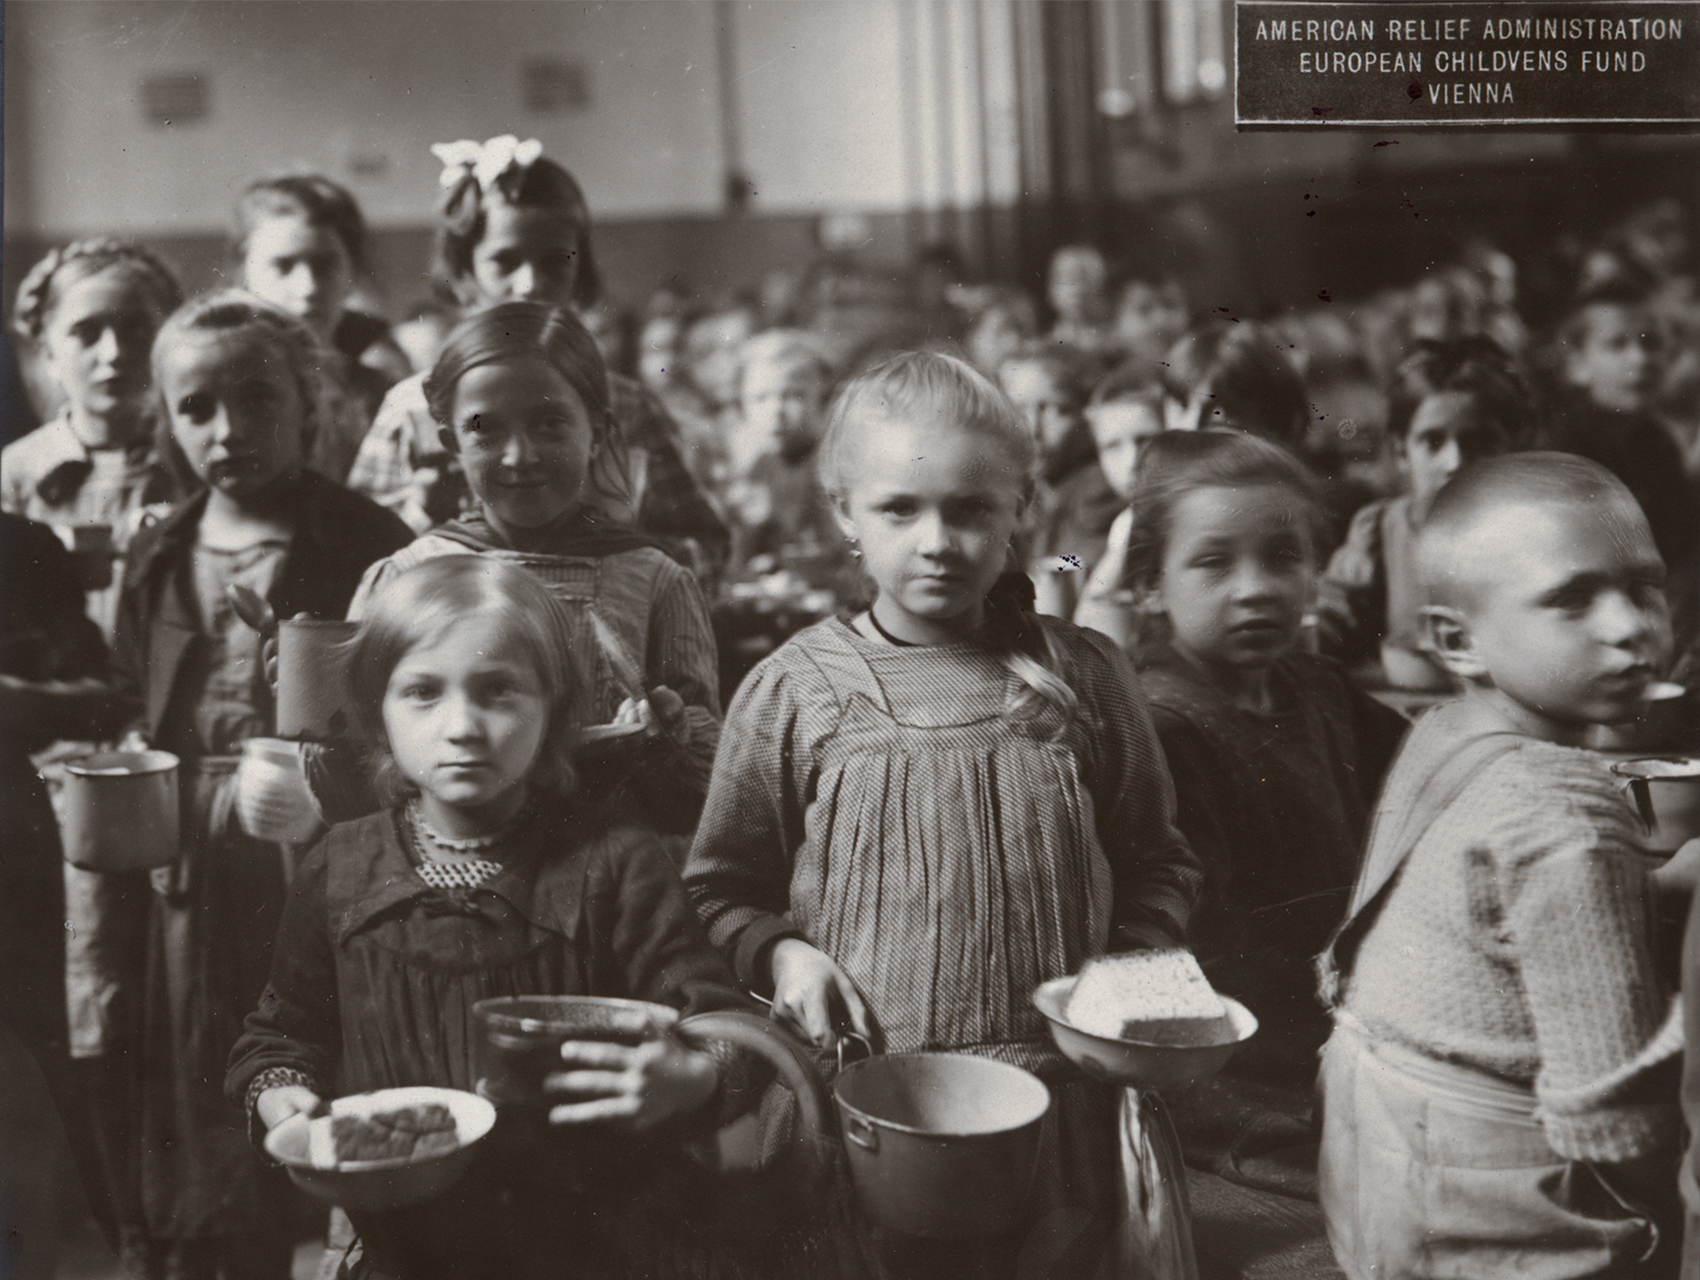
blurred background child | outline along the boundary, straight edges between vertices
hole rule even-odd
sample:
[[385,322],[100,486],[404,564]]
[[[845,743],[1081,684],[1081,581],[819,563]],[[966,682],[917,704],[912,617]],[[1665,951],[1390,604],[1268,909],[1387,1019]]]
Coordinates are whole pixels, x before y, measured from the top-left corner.
[[14,322],[18,334],[31,344],[60,403],[53,418],[0,452],[0,509],[55,526],[69,546],[90,614],[109,639],[114,625],[124,556],[148,506],[174,500],[172,478],[155,453],[157,418],[149,354],[159,327],[182,299],[172,272],[146,248],[113,239],[91,239],[51,251],[35,264],[20,287]]
[[1505,352],[1485,336],[1446,342],[1425,342],[1397,371],[1390,391],[1389,432],[1404,471],[1406,492],[1365,505],[1353,518],[1345,540],[1326,565],[1318,607],[1325,651],[1352,666],[1372,664],[1365,678],[1400,689],[1442,691],[1454,687],[1444,667],[1421,647],[1419,613],[1425,602],[1416,578],[1415,538],[1440,488],[1463,467],[1526,442],[1533,412],[1529,391]]
[[1101,251],[1087,243],[1063,246],[1053,254],[1047,276],[1046,296],[1055,317],[1048,337],[1051,342],[1068,347],[1091,359],[1104,359],[1113,344],[1109,327],[1108,266]]
[[1086,577],[1073,618],[1078,625],[1091,627],[1126,647],[1137,633],[1137,605],[1126,583],[1127,553],[1134,518],[1131,505],[1135,492],[1140,460],[1148,442],[1163,430],[1163,386],[1139,360],[1129,360],[1105,376],[1094,389],[1085,411],[1096,449],[1099,468],[1109,488],[1123,507],[1108,530],[1105,549]]
[[1083,413],[1092,366],[1077,352],[1046,342],[1035,342],[1005,357],[997,382],[1025,416],[1038,444],[1040,460],[1039,485],[1027,525],[1024,553],[1037,593],[1037,607],[1041,613],[1064,618],[1072,617],[1083,576],[1101,557],[1108,533],[1121,504],[1098,466],[1092,434]]
[[306,322],[333,358],[324,373],[330,384],[329,417],[315,441],[311,465],[332,480],[342,483],[386,393],[393,384],[412,373],[407,358],[394,341],[386,321],[349,305],[366,268],[366,224],[356,201],[344,187],[319,174],[303,173],[256,180],[246,188],[236,208],[237,232],[234,248],[246,289]]

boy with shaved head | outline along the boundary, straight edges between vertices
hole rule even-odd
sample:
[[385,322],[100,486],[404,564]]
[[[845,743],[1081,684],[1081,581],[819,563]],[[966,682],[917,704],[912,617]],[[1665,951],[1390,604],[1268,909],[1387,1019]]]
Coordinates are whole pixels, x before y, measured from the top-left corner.
[[1662,566],[1643,514],[1621,482],[1599,465],[1565,454],[1523,453],[1484,461],[1456,476],[1439,494],[1417,543],[1418,574],[1429,596],[1422,621],[1434,651],[1467,691],[1415,725],[1385,785],[1350,914],[1323,961],[1324,995],[1334,1007],[1335,1031],[1323,1053],[1321,1195],[1337,1257],[1353,1280],[1522,1276],[1551,1278],[1675,1276],[1681,1217],[1674,1194],[1681,1127],[1676,1094],[1682,1037],[1669,980],[1654,963],[1659,896],[1691,886],[1700,840],[1661,867],[1641,849],[1637,815],[1604,757],[1583,747],[1592,726],[1631,720],[1670,656]]

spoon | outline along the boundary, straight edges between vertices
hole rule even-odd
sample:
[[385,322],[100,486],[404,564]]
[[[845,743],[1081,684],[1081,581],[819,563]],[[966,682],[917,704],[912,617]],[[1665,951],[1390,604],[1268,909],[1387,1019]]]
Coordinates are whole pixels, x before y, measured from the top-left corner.
[[234,582],[227,587],[227,596],[235,612],[240,619],[263,638],[274,638],[278,628],[278,619],[268,602],[250,587]]

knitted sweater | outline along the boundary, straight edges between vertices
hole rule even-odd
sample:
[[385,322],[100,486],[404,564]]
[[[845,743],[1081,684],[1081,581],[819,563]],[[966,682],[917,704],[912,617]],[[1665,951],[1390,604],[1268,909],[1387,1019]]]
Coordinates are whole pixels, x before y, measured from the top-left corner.
[[[1418,840],[1360,945],[1342,1004],[1374,1034],[1532,1088],[1549,1144],[1565,1158],[1616,1161],[1648,1153],[1669,1143],[1678,1123],[1673,1075],[1665,1080],[1682,1038],[1670,991],[1655,965],[1652,860],[1641,850],[1635,811],[1601,755],[1531,739],[1486,765]],[[1412,730],[1384,795],[1400,796],[1399,775],[1413,769],[1430,772],[1469,736],[1469,701],[1439,707]],[[1378,835],[1403,824],[1385,801],[1376,819]]]

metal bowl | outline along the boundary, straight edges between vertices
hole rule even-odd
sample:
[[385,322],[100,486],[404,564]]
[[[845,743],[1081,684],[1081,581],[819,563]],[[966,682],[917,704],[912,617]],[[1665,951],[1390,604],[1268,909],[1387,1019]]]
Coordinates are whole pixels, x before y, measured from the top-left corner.
[[667,1006],[637,1000],[588,996],[524,996],[483,999],[472,1008],[479,1035],[475,1053],[479,1093],[499,1105],[537,1108],[547,1105],[542,1083],[549,1073],[562,1070],[560,1052],[563,1042],[570,1040],[604,1041],[634,1046],[664,1035],[679,1021],[678,1011]]
[[495,1106],[474,1094],[452,1089],[420,1086],[388,1089],[336,1100],[330,1106],[333,1114],[366,1114],[391,1108],[438,1103],[448,1108],[456,1121],[457,1149],[416,1160],[405,1159],[344,1162],[329,1168],[316,1166],[310,1158],[310,1126],[318,1122],[299,1114],[280,1123],[265,1136],[265,1151],[285,1167],[292,1181],[315,1198],[350,1210],[390,1209],[426,1201],[443,1193],[464,1174],[472,1159],[474,1145],[488,1133],[495,1120]]
[[1248,1009],[1228,996],[1221,997],[1231,1029],[1231,1037],[1213,1044],[1183,1046],[1104,1037],[1081,1030],[1068,1021],[1065,1011],[1078,976],[1070,976],[1043,983],[1033,992],[1033,1004],[1046,1018],[1054,1041],[1061,1052],[1091,1077],[1112,1083],[1161,1091],[1179,1089],[1214,1076],[1223,1068],[1237,1047],[1256,1033],[1258,1022]]

